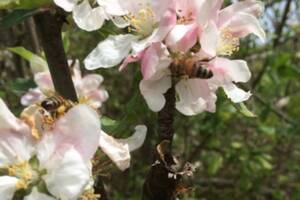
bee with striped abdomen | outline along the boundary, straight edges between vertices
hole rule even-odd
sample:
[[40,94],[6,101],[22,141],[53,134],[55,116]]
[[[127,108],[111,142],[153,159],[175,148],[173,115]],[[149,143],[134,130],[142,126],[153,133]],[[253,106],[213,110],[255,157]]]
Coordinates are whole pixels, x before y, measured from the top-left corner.
[[74,104],[72,101],[64,99],[64,98],[59,95],[55,94],[55,95],[48,97],[37,104],[44,109],[48,114],[44,113],[45,119],[45,123],[51,124],[57,119],[61,116],[65,114],[68,110],[74,106]]
[[183,60],[177,61],[172,64],[171,67],[171,71],[173,76],[181,78],[192,78],[209,79],[213,77],[213,73],[211,70],[204,66],[204,63],[207,62],[203,60],[199,61],[195,61],[192,59],[185,59]]

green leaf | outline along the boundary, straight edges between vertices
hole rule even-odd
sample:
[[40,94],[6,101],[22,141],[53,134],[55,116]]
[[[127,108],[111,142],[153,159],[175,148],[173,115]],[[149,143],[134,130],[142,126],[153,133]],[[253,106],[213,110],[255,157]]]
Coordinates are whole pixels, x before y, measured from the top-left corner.
[[10,7],[15,6],[19,4],[20,0],[1,0],[0,3],[0,9],[5,9]]
[[41,7],[52,3],[52,0],[21,0],[19,5],[18,8],[28,9]]
[[101,119],[101,124],[104,126],[116,126],[117,125],[117,121],[110,118],[106,116],[102,116]]
[[50,0],[0,0],[0,9],[6,9],[11,8],[18,9],[29,9],[41,7],[51,3],[53,2]]
[[265,156],[257,156],[256,158],[262,167],[267,170],[270,170],[274,167],[272,165]]
[[247,108],[247,106],[243,103],[238,103],[240,104],[235,105],[237,104],[233,104],[236,109],[242,114],[247,117],[252,118],[254,118],[258,116],[256,115]]
[[12,92],[16,93],[16,94],[20,95],[27,91],[28,91],[29,88],[33,88],[36,87],[35,82],[34,84],[33,80],[30,80],[22,78],[18,78],[14,80],[9,84],[9,86]]
[[23,47],[11,47],[13,48],[8,48],[8,50],[12,52],[17,54],[23,58],[29,61],[33,59],[34,59],[34,58],[36,55],[30,51],[26,49]]
[[221,167],[222,167],[223,163],[223,158],[220,154],[216,153],[209,153],[204,156],[205,163],[206,161],[208,168],[208,173],[212,175],[216,174]]
[[21,22],[27,18],[31,16],[35,13],[35,9],[18,9],[14,10],[3,18],[0,23],[0,27],[3,28],[9,28],[15,25],[16,25]]
[[48,70],[48,65],[46,61],[41,57],[24,48],[25,47],[12,47],[7,49],[10,50],[10,51],[17,54],[23,58],[30,62],[31,69],[33,73],[42,72]]

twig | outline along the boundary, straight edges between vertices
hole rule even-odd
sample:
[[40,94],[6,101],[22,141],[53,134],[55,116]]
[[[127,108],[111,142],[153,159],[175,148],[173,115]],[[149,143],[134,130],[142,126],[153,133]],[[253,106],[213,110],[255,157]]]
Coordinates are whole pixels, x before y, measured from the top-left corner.
[[280,110],[276,108],[272,105],[271,106],[270,102],[265,101],[263,98],[256,94],[253,94],[253,97],[259,101],[261,103],[265,105],[269,106],[270,110],[280,118],[289,123],[295,125],[297,124],[296,121],[295,121],[288,116]]
[[30,34],[31,41],[33,50],[37,55],[40,51],[40,47],[38,37],[37,35],[35,21],[34,23],[33,17],[31,17],[26,20],[26,25]]

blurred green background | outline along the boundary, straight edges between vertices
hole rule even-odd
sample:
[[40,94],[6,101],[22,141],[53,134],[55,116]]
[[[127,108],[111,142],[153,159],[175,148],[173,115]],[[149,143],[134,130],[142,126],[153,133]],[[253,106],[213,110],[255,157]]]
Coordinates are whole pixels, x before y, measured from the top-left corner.
[[[246,60],[252,72],[252,78],[250,82],[240,86],[250,89],[254,96],[245,104],[257,117],[248,117],[240,112],[241,108],[230,103],[220,89],[218,93],[217,113],[205,113],[192,117],[183,116],[177,111],[174,126],[176,132],[173,151],[183,163],[187,161],[192,162],[197,168],[195,176],[184,181],[191,191],[182,196],[182,199],[230,200],[235,199],[256,200],[300,200],[300,63],[300,0],[270,0],[265,2],[266,9],[261,20],[267,33],[267,41],[263,45],[254,37],[250,37],[242,41],[239,52],[231,57]],[[141,77],[138,65],[131,65],[123,72],[119,72],[117,68],[96,70],[96,72],[104,76],[104,87],[108,90],[110,97],[100,111],[103,115],[116,120],[115,122],[105,122],[104,130],[117,137],[126,137],[132,134],[131,128],[140,123],[146,124],[149,129],[146,141],[142,148],[132,154],[132,164],[130,169],[121,173],[115,169],[111,169],[111,175],[104,178],[111,199],[123,199],[136,200],[141,199],[142,186],[148,171],[152,163],[152,152],[157,140],[157,115],[148,109],[138,90],[138,83]],[[35,87],[29,63],[18,56],[7,51],[7,47],[22,46],[36,53],[41,48],[32,31],[32,21],[29,17],[27,20],[10,28],[0,28],[0,97],[4,99],[12,110],[17,114],[23,109],[19,101],[21,96],[30,88]],[[65,47],[69,59],[78,59],[82,62],[88,53],[102,40],[109,34],[117,34],[116,30],[111,23],[106,23],[103,30],[87,33],[77,28],[69,17],[69,25],[64,26],[64,37]],[[0,11],[0,17],[7,15],[10,11]],[[86,73],[92,73],[84,70],[82,65],[82,70]]]

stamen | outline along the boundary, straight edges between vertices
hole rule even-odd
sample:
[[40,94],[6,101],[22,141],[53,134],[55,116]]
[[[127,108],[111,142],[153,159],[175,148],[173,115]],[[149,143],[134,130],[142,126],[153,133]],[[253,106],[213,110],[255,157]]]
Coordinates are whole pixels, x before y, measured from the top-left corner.
[[235,52],[239,50],[239,38],[232,35],[230,31],[231,30],[226,29],[222,29],[224,30],[221,30],[221,36],[220,41],[218,45],[217,55],[229,56],[233,54]]
[[144,38],[145,37],[149,36],[152,32],[157,26],[157,21],[156,23],[155,15],[153,11],[150,7],[147,7],[140,10],[136,13],[130,13],[126,16],[124,16],[124,19],[130,23],[130,27],[128,29],[129,32],[134,32]]
[[29,182],[33,179],[34,175],[34,173],[31,167],[27,161],[23,162],[9,166],[7,167],[8,175],[16,177],[20,179],[17,183],[16,186],[17,189],[26,189],[28,186]]

